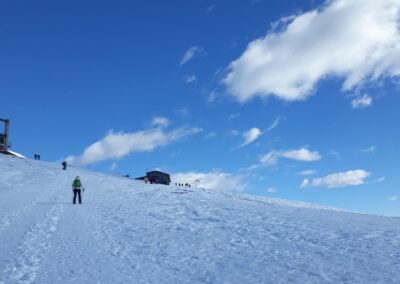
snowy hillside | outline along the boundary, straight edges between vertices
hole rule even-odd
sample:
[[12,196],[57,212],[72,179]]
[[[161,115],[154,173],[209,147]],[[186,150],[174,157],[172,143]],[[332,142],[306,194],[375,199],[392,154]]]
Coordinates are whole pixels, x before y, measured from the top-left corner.
[[[313,208],[300,203],[281,202],[276,200],[223,193],[210,190],[194,190],[186,193],[173,187],[148,185],[135,181],[77,169],[62,171],[58,164],[12,158],[0,155],[0,283],[400,283],[400,219]],[[71,205],[71,185],[75,175],[80,175],[86,190],[83,197],[83,205]]]

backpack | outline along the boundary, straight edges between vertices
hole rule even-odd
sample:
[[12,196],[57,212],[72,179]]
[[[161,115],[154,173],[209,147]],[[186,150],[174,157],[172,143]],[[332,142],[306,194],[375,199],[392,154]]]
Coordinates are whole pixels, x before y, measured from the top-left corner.
[[74,190],[75,189],[80,189],[81,187],[81,181],[77,179],[75,179],[73,183]]

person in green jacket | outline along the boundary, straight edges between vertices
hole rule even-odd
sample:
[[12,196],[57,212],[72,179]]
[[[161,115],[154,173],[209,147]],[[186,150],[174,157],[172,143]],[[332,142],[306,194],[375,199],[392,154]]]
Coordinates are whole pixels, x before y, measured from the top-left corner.
[[84,192],[84,188],[83,187],[79,176],[77,176],[73,182],[72,186],[74,195],[73,198],[73,204],[76,204],[76,199],[77,195],[79,199],[79,204],[83,203],[82,202],[81,192],[81,188]]

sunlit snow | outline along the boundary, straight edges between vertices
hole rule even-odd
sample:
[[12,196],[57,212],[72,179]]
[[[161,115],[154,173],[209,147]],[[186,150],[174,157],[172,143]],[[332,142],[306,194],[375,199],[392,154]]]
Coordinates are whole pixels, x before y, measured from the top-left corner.
[[[221,191],[196,189],[184,190],[171,186],[151,185],[129,179],[73,168],[63,172],[58,164],[0,156],[0,283],[400,283],[400,219],[361,214],[262,197],[233,194]],[[72,205],[71,183],[76,175],[80,175],[85,191],[82,205]]]

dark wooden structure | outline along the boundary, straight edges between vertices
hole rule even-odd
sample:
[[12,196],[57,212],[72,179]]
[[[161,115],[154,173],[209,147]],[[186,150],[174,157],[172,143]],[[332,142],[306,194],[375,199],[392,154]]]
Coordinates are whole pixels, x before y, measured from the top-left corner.
[[9,130],[10,120],[8,119],[0,119],[0,122],[3,122],[4,124],[4,132],[2,133],[0,133],[0,153],[4,153],[8,154],[9,142],[8,143],[9,135]]
[[138,180],[143,180],[147,182],[159,184],[169,185],[171,182],[170,176],[169,174],[158,171],[151,171],[146,173],[146,176],[135,178]]
[[1,119],[0,117],[0,123],[4,123],[4,131],[2,132],[0,132],[0,154],[10,155],[13,156],[21,158],[25,158],[24,156],[16,152],[10,150],[9,137],[10,120],[8,119]]

